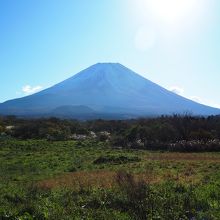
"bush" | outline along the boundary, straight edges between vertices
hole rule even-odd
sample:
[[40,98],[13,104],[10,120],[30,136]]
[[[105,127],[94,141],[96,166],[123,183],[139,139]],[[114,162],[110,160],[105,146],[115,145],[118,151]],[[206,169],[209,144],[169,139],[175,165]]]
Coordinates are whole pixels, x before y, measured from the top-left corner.
[[131,156],[129,157],[121,155],[122,156],[118,155],[120,156],[114,155],[109,155],[107,156],[102,156],[96,159],[93,163],[96,164],[109,164],[107,163],[114,164],[120,164],[132,162],[138,162],[141,160],[137,157],[131,157]]

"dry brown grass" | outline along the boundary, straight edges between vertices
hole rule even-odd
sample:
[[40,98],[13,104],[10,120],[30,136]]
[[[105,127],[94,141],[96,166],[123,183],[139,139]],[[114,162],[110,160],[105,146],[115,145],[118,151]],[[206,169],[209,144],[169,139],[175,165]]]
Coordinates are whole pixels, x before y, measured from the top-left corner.
[[[209,173],[212,168],[209,169],[208,167],[220,163],[220,159],[219,155],[213,154],[177,153],[151,153],[142,157],[142,164],[145,168],[143,172],[143,170],[137,174],[133,174],[135,180],[142,180],[147,183],[156,183],[161,182],[165,180],[170,180],[185,183],[195,183],[201,181],[203,175],[200,175],[199,172],[205,172],[200,169],[205,166],[207,170],[205,173]],[[117,183],[116,178],[118,171],[113,171],[102,169],[103,170],[84,171],[80,171],[59,175],[53,178],[41,181],[38,183],[38,187],[45,188],[70,187],[75,189],[90,188],[110,188],[114,187]],[[126,170],[133,170],[138,169],[139,163],[138,163],[133,167],[127,167]],[[158,166],[159,161],[160,172],[155,168],[156,164]]]
[[[82,171],[70,173],[58,176],[54,178],[45,180],[39,182],[38,185],[41,188],[48,188],[67,187],[72,187],[75,189],[88,188],[92,187],[99,188],[111,188],[116,185],[116,177],[118,172],[114,171],[102,170],[98,170],[94,171]],[[151,173],[145,172],[147,173],[138,174],[134,174],[134,178],[137,180],[143,180],[148,183],[155,182],[157,181],[155,176]]]
[[147,155],[143,158],[146,160],[164,160],[177,161],[175,160],[182,161],[203,161],[216,162],[220,163],[220,159],[219,155],[209,154],[190,153],[189,153],[153,153],[149,155]]
[[[116,181],[117,171],[99,170],[97,171],[81,171],[57,176],[57,177],[41,181],[37,185],[41,188],[47,189],[63,187],[72,188],[78,190],[82,189],[99,188],[111,188],[117,185]],[[195,171],[191,168],[186,168],[183,172],[179,173],[173,173],[168,170],[163,173],[163,175],[156,175],[153,173],[151,174],[147,172],[142,173],[133,175],[135,180],[140,181],[147,183],[157,183],[161,182],[165,180],[170,180],[178,182],[187,183],[195,183],[200,181],[200,178],[197,177]]]
[[38,185],[43,188],[47,188],[66,187],[72,187],[77,188],[94,186],[99,187],[112,187],[114,178],[115,172],[109,171],[99,170],[101,171],[82,171],[64,174],[51,179],[41,181]]
[[[72,188],[77,190],[81,189],[98,188],[111,188],[117,185],[116,178],[118,173],[117,171],[99,170],[94,171],[81,171],[57,176],[57,177],[45,180],[39,182],[38,185],[41,188],[47,189],[63,187]],[[147,171],[143,173],[137,174],[133,174],[134,179],[137,181],[142,181],[146,183],[156,183],[160,182],[164,180],[171,180],[188,183],[195,180],[194,174],[190,174],[188,170],[183,173],[178,174],[174,174],[168,171],[164,172],[163,176],[156,175],[152,172]]]

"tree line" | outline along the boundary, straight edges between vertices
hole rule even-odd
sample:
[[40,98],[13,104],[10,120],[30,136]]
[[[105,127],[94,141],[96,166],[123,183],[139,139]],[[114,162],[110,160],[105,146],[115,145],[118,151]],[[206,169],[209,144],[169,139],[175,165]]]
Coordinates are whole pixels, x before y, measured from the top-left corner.
[[[172,148],[189,150],[188,148],[196,150],[196,151],[205,146],[212,150],[219,150],[220,141],[220,116],[201,117],[197,117],[189,115],[175,115],[171,116],[163,116],[156,118],[144,118],[128,120],[100,120],[82,121],[52,118],[30,119],[23,119],[12,116],[2,117],[0,119],[0,132],[1,136],[8,136],[20,139],[40,139],[63,140],[71,139],[72,135],[75,134],[84,135],[90,137],[91,132],[98,134],[97,137],[103,141],[106,141],[114,147],[131,148],[157,149],[172,150]],[[107,132],[111,135],[105,137],[105,133],[102,132]]]

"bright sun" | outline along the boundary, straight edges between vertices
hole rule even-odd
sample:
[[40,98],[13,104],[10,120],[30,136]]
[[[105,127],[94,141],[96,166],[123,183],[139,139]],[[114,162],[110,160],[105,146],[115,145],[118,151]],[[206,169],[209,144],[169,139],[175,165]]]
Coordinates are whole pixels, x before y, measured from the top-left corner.
[[171,23],[175,23],[179,21],[190,17],[197,9],[199,5],[197,0],[141,0],[144,2],[142,2],[144,6],[147,10],[146,12],[151,14],[155,19],[158,19],[162,21]]
[[[208,5],[207,0],[129,0],[131,7],[130,11],[135,13],[133,19],[139,26],[136,31],[134,41],[136,49],[144,51],[148,49],[153,48],[156,43],[161,36],[167,36],[165,37],[175,36],[175,37],[189,30],[191,31],[195,30],[200,23],[203,13],[208,11]],[[190,31],[186,33],[191,33]]]

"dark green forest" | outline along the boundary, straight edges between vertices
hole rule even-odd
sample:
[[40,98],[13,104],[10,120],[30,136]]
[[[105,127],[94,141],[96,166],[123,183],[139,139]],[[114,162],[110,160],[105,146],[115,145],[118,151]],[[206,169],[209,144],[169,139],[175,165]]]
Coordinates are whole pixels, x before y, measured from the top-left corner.
[[113,147],[117,147],[137,149],[159,150],[180,151],[219,151],[220,143],[220,116],[202,117],[195,117],[188,115],[183,116],[177,115],[171,116],[163,116],[159,118],[154,118],[130,120],[98,120],[88,121],[62,120],[57,118],[41,119],[19,119],[13,116],[10,116],[0,119],[0,125],[1,137],[13,137],[21,140],[32,139],[43,139],[59,141],[89,138],[108,142]]

